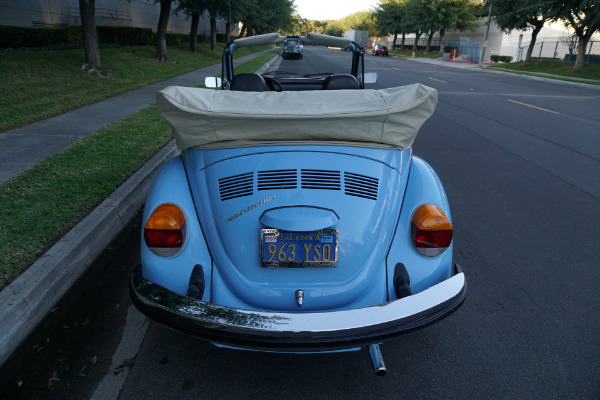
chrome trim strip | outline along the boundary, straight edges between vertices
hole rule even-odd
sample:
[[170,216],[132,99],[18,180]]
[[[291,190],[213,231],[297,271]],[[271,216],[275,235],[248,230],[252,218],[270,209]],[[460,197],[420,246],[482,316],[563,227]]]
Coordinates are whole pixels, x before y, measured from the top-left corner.
[[292,313],[243,310],[211,304],[177,294],[149,281],[134,273],[130,282],[130,293],[135,306],[150,318],[174,329],[220,343],[244,347],[266,349],[317,349],[348,348],[375,343],[427,324],[445,316],[460,306],[466,296],[466,279],[459,266],[454,276],[422,292],[397,300],[376,306],[341,311]]

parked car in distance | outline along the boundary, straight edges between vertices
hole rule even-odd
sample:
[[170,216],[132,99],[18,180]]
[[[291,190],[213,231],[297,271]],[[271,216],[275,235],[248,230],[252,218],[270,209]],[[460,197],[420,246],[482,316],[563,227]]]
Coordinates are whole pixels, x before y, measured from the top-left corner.
[[158,113],[169,123],[181,154],[168,162],[157,175],[147,197],[142,221],[141,264],[130,278],[130,295],[135,306],[150,318],[176,330],[201,338],[221,348],[300,353],[348,351],[367,348],[377,375],[386,371],[379,345],[389,339],[436,322],[459,308],[466,297],[466,277],[453,258],[453,230],[448,199],[437,174],[424,160],[412,154],[412,144],[421,126],[433,114],[437,100],[437,90],[420,84],[382,89],[364,88],[373,76],[364,72],[364,49],[349,39],[310,33],[300,40],[318,46],[351,47],[350,73],[332,73],[315,65],[315,73],[234,73],[232,53],[239,47],[286,43],[287,38],[275,33],[234,40],[223,52],[223,77],[206,79],[206,86],[222,90],[173,86],[157,93]]
[[388,50],[386,46],[379,45],[375,45],[372,50],[371,54],[375,56],[388,56]]

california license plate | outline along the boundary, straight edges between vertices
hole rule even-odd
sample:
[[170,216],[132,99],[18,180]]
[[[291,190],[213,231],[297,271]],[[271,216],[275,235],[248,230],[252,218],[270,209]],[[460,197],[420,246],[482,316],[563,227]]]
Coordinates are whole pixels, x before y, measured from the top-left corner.
[[261,266],[265,268],[333,268],[337,266],[337,253],[338,231],[334,229],[325,229],[309,232],[291,232],[275,229],[261,229]]

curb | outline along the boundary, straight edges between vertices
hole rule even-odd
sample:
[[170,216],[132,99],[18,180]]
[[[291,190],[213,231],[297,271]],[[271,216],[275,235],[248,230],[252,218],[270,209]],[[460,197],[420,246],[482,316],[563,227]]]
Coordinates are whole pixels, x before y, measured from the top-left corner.
[[19,345],[36,327],[51,309],[70,288],[114,238],[129,222],[134,215],[144,204],[146,195],[159,169],[171,158],[180,153],[173,139],[87,216],[73,228],[12,283],[0,292],[0,332],[0,365],[4,364]]
[[278,53],[255,72],[255,73],[259,74],[263,74],[264,73],[280,58],[280,54]]

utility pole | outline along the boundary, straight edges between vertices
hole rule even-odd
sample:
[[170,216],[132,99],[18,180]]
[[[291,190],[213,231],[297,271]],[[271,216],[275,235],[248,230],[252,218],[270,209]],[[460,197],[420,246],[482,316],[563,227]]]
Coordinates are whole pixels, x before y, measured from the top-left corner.
[[484,37],[484,40],[480,54],[479,63],[478,67],[482,67],[483,59],[487,45],[489,31],[490,23],[491,25],[492,4],[491,0],[490,1],[490,6],[489,10],[488,17],[487,25]]

